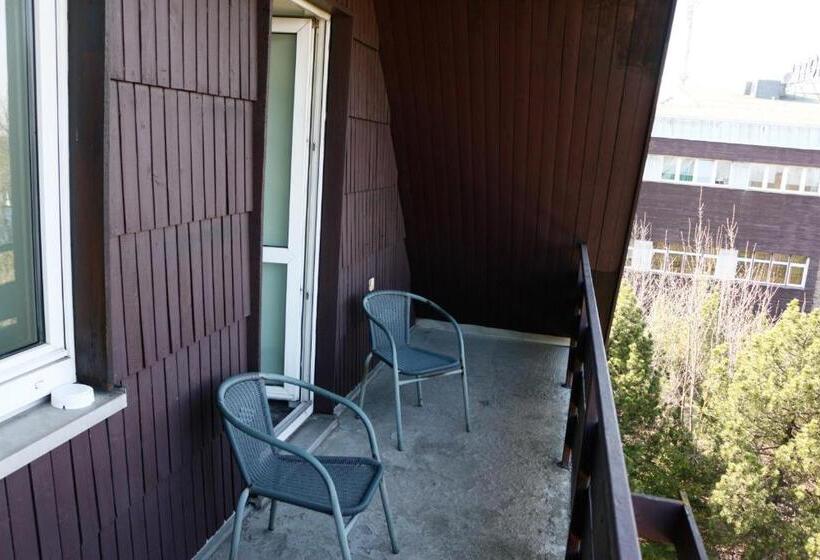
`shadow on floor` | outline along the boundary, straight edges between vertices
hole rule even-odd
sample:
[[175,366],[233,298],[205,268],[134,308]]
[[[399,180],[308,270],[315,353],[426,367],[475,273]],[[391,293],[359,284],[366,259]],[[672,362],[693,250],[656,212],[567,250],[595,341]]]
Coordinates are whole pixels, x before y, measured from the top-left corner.
[[[378,494],[349,535],[353,558],[382,559],[563,559],[568,525],[569,473],[555,465],[561,452],[569,392],[561,387],[567,359],[567,349],[538,343],[468,335],[466,342],[473,424],[473,432],[465,433],[460,381],[456,375],[424,384],[424,407],[415,407],[415,387],[404,386],[402,393],[406,451],[396,451],[391,378],[385,368],[369,385],[364,408],[373,422],[387,469],[386,479],[402,553],[392,556]],[[252,510],[245,519],[239,557],[245,559],[323,559],[340,557],[332,517],[281,503],[274,532],[266,531],[268,509]],[[364,427],[347,412],[340,419],[340,427],[318,448],[318,455],[349,455],[369,453]],[[414,342],[437,351],[452,349],[453,335],[436,329],[415,329]],[[212,558],[228,558],[228,539],[218,547]]]

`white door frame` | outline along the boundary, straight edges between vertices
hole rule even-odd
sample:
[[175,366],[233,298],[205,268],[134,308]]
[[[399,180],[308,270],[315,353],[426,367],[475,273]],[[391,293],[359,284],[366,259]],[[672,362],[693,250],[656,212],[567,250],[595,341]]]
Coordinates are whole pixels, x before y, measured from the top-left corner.
[[[318,19],[272,17],[270,33],[296,33],[296,63],[295,70],[288,247],[262,247],[262,263],[280,263],[287,265],[287,280],[285,306],[285,341],[284,374],[310,382],[314,380],[316,293],[318,277],[321,202],[327,70],[329,39],[329,14],[314,8],[304,2],[297,3],[310,12]],[[312,413],[312,394],[293,386],[282,387],[268,386],[268,398],[302,402],[294,418],[289,418],[279,435],[285,438]],[[304,189],[293,187],[306,184]]]

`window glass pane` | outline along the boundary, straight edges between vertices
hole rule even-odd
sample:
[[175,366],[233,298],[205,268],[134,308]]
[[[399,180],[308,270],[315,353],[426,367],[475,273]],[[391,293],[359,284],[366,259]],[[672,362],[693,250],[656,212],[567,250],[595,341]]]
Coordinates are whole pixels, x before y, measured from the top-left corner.
[[695,167],[695,182],[702,184],[712,184],[712,176],[715,163],[713,160],[697,160]]
[[267,246],[287,247],[288,238],[293,120],[296,48],[296,35],[291,33],[271,33],[269,41],[269,56],[268,85],[264,173],[263,244]]
[[749,168],[749,188],[763,188],[764,177],[766,166],[759,164],[751,164]]
[[730,179],[730,175],[731,163],[727,161],[718,161],[716,165],[716,169],[715,184],[721,185],[725,185],[729,184]]
[[790,191],[800,191],[800,184],[803,171],[803,168],[797,167],[788,167],[786,171],[785,190]]
[[760,262],[756,260],[752,266],[752,279],[756,281],[765,282],[767,281],[770,263],[768,261]]
[[801,266],[796,266],[792,265],[789,269],[789,278],[788,282],[790,285],[801,286],[803,283],[805,268]]
[[793,263],[804,264],[808,262],[808,257],[804,256],[791,256],[789,260]]
[[780,190],[782,185],[783,177],[785,168],[783,166],[775,165],[769,165],[768,170],[767,183],[766,188],[772,190]]
[[660,179],[662,170],[662,157],[655,155],[648,155],[644,172],[644,180],[656,180]]
[[689,274],[691,274],[695,272],[698,262],[698,258],[694,255],[682,255],[682,272]]
[[651,263],[651,269],[654,270],[660,271],[664,270],[664,252],[653,252]]
[[676,172],[677,158],[670,156],[663,156],[662,171],[661,175],[663,180],[676,180]]
[[681,163],[679,181],[693,181],[694,172],[695,160],[691,158],[682,158]]
[[702,259],[701,264],[704,274],[713,275],[715,274],[717,259],[716,257],[704,256]]
[[737,264],[736,273],[736,278],[740,278],[745,279],[749,272],[749,265],[747,261],[743,260],[739,260]]
[[777,284],[784,284],[786,279],[787,265],[783,264],[773,264],[771,268],[771,274],[769,282]]
[[30,145],[32,126],[29,108],[32,104],[28,62],[27,18],[25,12],[29,7],[27,2],[0,2],[0,357],[33,345],[43,340],[41,301],[38,276],[39,251],[36,186],[31,171],[33,160]]
[[[751,167],[749,163],[731,163],[730,181],[730,185],[742,188],[746,188],[749,186]],[[762,182],[762,175],[761,180]]]
[[674,272],[678,273],[682,271],[682,258],[680,253],[671,253],[668,255],[667,266],[667,270],[670,272]]
[[804,188],[805,192],[817,193],[820,192],[820,169],[816,168],[807,169],[805,185]]

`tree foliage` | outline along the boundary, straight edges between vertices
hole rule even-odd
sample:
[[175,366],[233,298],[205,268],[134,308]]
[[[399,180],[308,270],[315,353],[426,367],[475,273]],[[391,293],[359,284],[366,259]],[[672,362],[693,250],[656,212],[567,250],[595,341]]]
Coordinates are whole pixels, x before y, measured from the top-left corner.
[[738,541],[742,542],[747,556],[753,558],[784,558],[817,557],[820,531],[820,398],[820,309],[809,314],[800,312],[797,302],[793,301],[773,327],[753,337],[740,353],[720,403],[711,403],[712,408],[721,407],[723,412],[714,415],[720,441],[720,454],[727,468],[712,492],[711,499],[719,515],[730,527]]

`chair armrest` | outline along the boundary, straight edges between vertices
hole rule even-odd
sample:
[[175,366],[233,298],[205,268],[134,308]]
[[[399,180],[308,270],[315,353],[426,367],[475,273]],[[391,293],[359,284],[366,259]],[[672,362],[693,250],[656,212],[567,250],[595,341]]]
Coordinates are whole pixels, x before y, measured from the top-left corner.
[[294,385],[308,390],[330,400],[341,404],[352,411],[363,423],[367,432],[371,450],[374,459],[381,461],[377,442],[374,429],[370,420],[361,408],[352,401],[348,399],[330,391],[298,379],[278,374],[273,374],[259,373],[260,377],[267,382],[281,383]]
[[460,326],[453,316],[436,303],[426,298],[419,296],[415,296],[414,298],[430,307],[447,320],[454,328],[457,336],[461,361],[463,366],[465,362],[465,347],[464,343],[463,332]]

